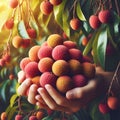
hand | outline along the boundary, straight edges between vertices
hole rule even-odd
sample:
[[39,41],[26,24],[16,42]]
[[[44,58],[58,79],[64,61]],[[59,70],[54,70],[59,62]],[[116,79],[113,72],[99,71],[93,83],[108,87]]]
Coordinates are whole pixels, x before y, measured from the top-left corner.
[[95,79],[90,80],[86,86],[82,87],[75,88],[71,90],[69,90],[66,94],[66,96],[61,95],[59,92],[50,85],[45,85],[45,88],[39,88],[38,91],[39,95],[36,96],[36,98],[38,102],[36,104],[41,108],[43,108],[61,111],[69,113],[77,112],[79,110],[83,107],[87,105],[88,102],[89,104],[89,101],[96,97],[96,92],[98,95],[99,90],[97,89],[100,89],[99,86],[102,87],[100,83],[101,82],[103,82],[100,75],[96,75]]

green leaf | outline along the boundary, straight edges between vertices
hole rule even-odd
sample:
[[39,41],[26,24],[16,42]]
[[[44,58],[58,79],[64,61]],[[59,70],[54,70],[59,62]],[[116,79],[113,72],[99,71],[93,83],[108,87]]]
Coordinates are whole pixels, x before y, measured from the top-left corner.
[[18,32],[21,37],[25,39],[30,39],[30,38],[26,30],[26,28],[23,20],[21,20],[18,24]]
[[12,96],[10,100],[10,105],[12,108],[14,104],[16,99],[18,96],[19,95],[16,94],[12,95]]
[[80,3],[75,4],[77,5],[76,8],[76,12],[79,19],[83,21],[86,21],[86,19],[81,9]]
[[105,61],[106,53],[107,39],[107,33],[106,26],[101,32],[98,38],[97,50],[98,54],[99,61],[102,67],[105,68]]
[[68,37],[70,36],[70,28],[68,19],[69,15],[69,12],[67,8],[63,13],[62,17],[63,19],[63,29]]
[[60,25],[61,29],[63,25],[63,21],[62,16],[64,11],[65,5],[67,1],[68,0],[64,0],[59,6],[55,6],[53,10],[56,22],[59,24],[57,25]]

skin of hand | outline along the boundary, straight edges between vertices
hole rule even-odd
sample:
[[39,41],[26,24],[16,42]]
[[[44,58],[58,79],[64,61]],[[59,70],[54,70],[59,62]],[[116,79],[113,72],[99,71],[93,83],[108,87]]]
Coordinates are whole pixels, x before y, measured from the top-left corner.
[[51,109],[53,110],[62,111],[67,113],[71,113],[79,111],[81,108],[85,106],[98,95],[103,94],[105,93],[107,89],[111,79],[112,79],[113,74],[108,72],[104,72],[101,68],[98,67],[96,70],[96,74],[95,78],[90,80],[86,86],[82,87],[78,87],[68,91],[66,94],[66,96],[61,95],[59,92],[50,85],[45,85],[45,88],[39,88],[38,91],[39,95],[36,97],[38,101],[36,104],[37,105],[41,108]]

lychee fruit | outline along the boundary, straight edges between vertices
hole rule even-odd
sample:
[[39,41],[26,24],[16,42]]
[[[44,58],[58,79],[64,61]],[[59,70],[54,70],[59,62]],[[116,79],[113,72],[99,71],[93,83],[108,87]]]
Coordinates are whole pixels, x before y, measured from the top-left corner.
[[73,48],[77,48],[77,46],[76,42],[71,41],[67,40],[69,41],[65,41],[64,40],[63,45],[70,49]]
[[81,51],[79,49],[73,48],[71,49],[69,49],[69,54],[71,59],[75,59],[81,61],[82,61],[82,56],[83,56]]
[[101,10],[98,15],[98,17],[101,23],[109,23],[111,20],[112,19],[111,12],[110,10]]
[[107,103],[100,103],[98,106],[99,111],[103,114],[106,114],[110,112],[110,108],[108,107]]
[[53,5],[47,0],[45,0],[41,2],[40,7],[41,12],[45,15],[49,15],[53,10]]
[[9,6],[14,9],[15,8],[18,6],[18,0],[9,0]]
[[89,79],[90,79],[95,77],[95,73],[96,69],[95,71],[95,65],[91,63],[87,62],[83,62],[85,63],[82,63],[83,71],[83,75],[84,75]]
[[29,120],[38,120],[36,116],[33,115],[29,117]]
[[53,47],[52,56],[54,60],[68,60],[69,58],[69,51],[67,47],[63,45],[57,45],[54,49]]
[[42,74],[40,78],[40,85],[43,87],[45,87],[46,84],[49,84],[53,86],[54,88],[56,85],[57,76],[56,76],[51,72],[46,72],[42,73]]
[[62,76],[58,77],[58,78],[56,82],[56,87],[58,90],[59,91],[62,93],[65,93],[69,90],[73,88],[73,79],[72,81],[71,77],[67,76]]
[[51,72],[52,70],[52,66],[54,62],[54,60],[52,58],[46,57],[44,58],[43,58],[39,61],[38,66],[38,67],[41,73],[42,71],[42,73],[45,72]]
[[38,85],[36,86],[40,86],[39,80],[40,82],[40,76],[36,76],[31,79],[32,83]]
[[30,46],[31,42],[31,40],[29,39],[23,39],[23,42],[21,46],[23,48],[28,48]]
[[2,68],[5,64],[6,63],[5,60],[1,58],[0,61],[0,66],[2,66]]
[[114,110],[118,108],[120,104],[119,99],[118,98],[113,96],[109,96],[107,100],[107,103],[110,109]]
[[38,111],[36,114],[37,119],[40,120],[44,117],[44,112],[42,111]]
[[56,76],[67,75],[70,73],[70,68],[69,63],[64,60],[58,60],[54,62],[52,66],[52,71]]
[[94,29],[98,29],[100,27],[101,23],[97,15],[91,15],[89,19],[89,23],[92,28]]
[[76,74],[78,75],[75,75],[72,77],[74,85],[74,87],[82,87],[86,85],[87,84],[87,80],[86,77],[81,74]]
[[34,45],[36,46],[31,47],[28,53],[28,55],[31,61],[35,61],[38,62],[39,60],[38,56],[38,52],[41,47],[38,45]]
[[12,45],[16,48],[20,48],[23,43],[23,39],[19,36],[15,36],[12,41]]
[[87,62],[91,63],[92,61],[92,59],[88,56],[83,56],[82,59],[82,63]]
[[70,67],[71,73],[72,75],[76,75],[77,74],[82,73],[82,65],[79,61],[74,59],[70,59],[68,62]]
[[25,70],[26,77],[28,77],[32,78],[41,74],[38,68],[38,63],[36,62],[29,62],[25,67],[24,72]]
[[39,49],[38,54],[38,58],[41,59],[45,57],[49,57],[52,58],[52,48],[49,46],[43,46]]
[[61,4],[62,2],[62,0],[50,0],[50,3],[55,6]]
[[17,114],[15,117],[15,120],[23,120],[23,116],[21,114]]
[[47,42],[48,46],[49,46],[53,48],[57,46],[58,45],[62,45],[63,43],[63,38],[58,34],[54,34],[50,35],[47,39]]
[[27,32],[30,38],[35,39],[37,36],[36,30],[32,28],[29,28],[28,27]]
[[21,70],[25,71],[24,70],[25,66],[30,62],[31,62],[30,58],[28,57],[23,58],[20,62],[20,66]]
[[2,112],[0,117],[1,119],[2,120],[7,120],[7,112]]
[[86,46],[88,43],[89,40],[86,36],[82,38],[81,44],[84,46]]
[[11,18],[7,20],[5,24],[5,27],[8,29],[12,29],[14,25],[14,20],[15,19]]
[[81,22],[78,18],[74,18],[70,20],[70,26],[73,30],[77,30],[80,29],[81,23]]

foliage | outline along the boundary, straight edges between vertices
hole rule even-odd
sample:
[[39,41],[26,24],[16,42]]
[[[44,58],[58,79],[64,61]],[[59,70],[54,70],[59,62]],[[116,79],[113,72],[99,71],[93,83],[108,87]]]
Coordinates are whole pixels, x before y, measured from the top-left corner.
[[[107,71],[111,71],[115,70],[118,63],[120,59],[120,53],[119,55],[120,47],[120,8],[120,2],[117,0],[111,0],[107,3],[107,0],[104,1],[104,5],[105,9],[111,9],[112,15],[112,23],[107,24],[103,24],[96,30],[92,29],[89,24],[89,17],[102,9],[102,7],[98,9],[101,5],[101,0],[65,0],[59,5],[54,7],[53,12],[47,16],[43,14],[40,10],[40,5],[43,0],[35,0],[37,1],[31,0],[32,1],[26,0],[19,0],[20,6],[14,9],[10,8],[7,4],[8,0],[0,1],[0,54],[1,59],[5,52],[10,53],[11,57],[10,62],[7,62],[4,66],[0,66],[0,114],[4,111],[8,112],[9,120],[16,114],[19,108],[17,101],[19,97],[16,92],[16,89],[19,84],[17,82],[17,74],[19,70],[19,62],[23,57],[27,56],[27,52],[32,46],[36,44],[40,44],[45,41],[45,38],[49,35],[53,33],[58,33],[62,35],[64,31],[70,40],[75,41],[83,52],[83,54],[87,56],[92,57],[93,61],[96,65],[100,65]],[[27,27],[31,27],[35,29],[37,33],[37,37],[31,40],[31,44],[28,48],[22,49],[24,48],[17,48],[19,49],[14,48],[12,44],[12,40],[15,35],[19,35],[26,40],[30,38],[27,32]],[[110,120],[109,114],[104,116],[99,113],[97,106],[99,100],[94,102],[90,108],[91,109],[90,114],[93,120]],[[69,22],[74,17],[80,18],[82,24],[79,30],[75,31],[71,29]],[[22,108],[24,108],[26,112],[35,109],[37,110],[36,106],[30,105],[26,100],[26,98],[22,98]],[[83,110],[80,114],[77,113],[67,119],[74,120],[82,119],[85,120],[90,120],[90,118],[86,116],[86,118],[78,115],[86,114],[88,114]],[[14,26],[12,30],[5,29],[5,23],[10,17],[14,17]],[[87,46],[82,46],[82,41],[83,37],[87,37],[90,33],[93,36],[89,40]],[[55,117],[59,117],[62,113],[56,112],[51,116],[47,116],[42,120],[51,120]],[[111,55],[106,55],[106,51],[108,43],[112,44],[113,52]],[[14,79],[10,81],[9,75],[14,74]],[[91,51],[92,51],[94,55],[91,55]],[[27,115],[26,119],[29,117]]]

